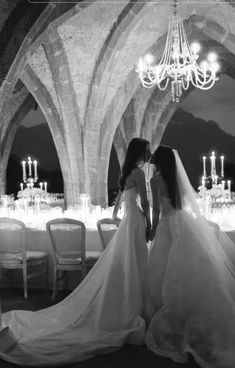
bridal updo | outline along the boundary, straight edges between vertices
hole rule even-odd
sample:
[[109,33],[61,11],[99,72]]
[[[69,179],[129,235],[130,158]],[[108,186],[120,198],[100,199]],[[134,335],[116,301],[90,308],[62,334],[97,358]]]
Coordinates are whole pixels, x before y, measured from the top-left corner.
[[148,157],[147,158],[148,153],[149,141],[146,140],[141,138],[136,138],[132,139],[128,146],[127,152],[124,163],[122,167],[121,174],[119,181],[119,190],[124,191],[126,179],[130,174],[133,169],[140,166],[144,164]]
[[181,209],[181,203],[178,189],[176,171],[176,165],[175,156],[173,151],[170,147],[166,146],[159,146],[152,155],[150,162],[155,165],[157,171],[159,171],[167,187],[168,193],[172,206],[177,209]]

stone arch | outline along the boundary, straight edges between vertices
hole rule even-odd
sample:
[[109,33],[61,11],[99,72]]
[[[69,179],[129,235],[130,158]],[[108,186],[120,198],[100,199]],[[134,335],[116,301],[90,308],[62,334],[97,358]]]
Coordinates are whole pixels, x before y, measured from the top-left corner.
[[[6,113],[7,109],[9,108],[10,100],[16,84],[27,60],[27,53],[29,46],[31,43],[33,38],[37,36],[42,27],[44,26],[54,7],[50,3],[45,9],[36,21],[22,42],[16,55],[9,69],[1,86],[0,91],[0,112],[3,117]],[[3,126],[0,126],[2,131]]]
[[79,195],[84,192],[87,185],[86,178],[84,174],[84,159],[83,134],[80,113],[76,102],[76,98],[67,59],[58,32],[54,31],[49,34],[48,39],[44,39],[43,44],[42,44],[50,67],[53,83],[59,104],[60,114],[63,127],[63,136],[66,147],[66,151],[68,156],[67,168],[70,172],[69,177],[69,181],[65,181],[66,192],[71,194],[70,195],[69,205],[74,205],[79,203]]
[[0,173],[0,193],[5,193],[6,189],[6,173],[7,165],[12,146],[13,141],[17,130],[21,122],[24,117],[31,109],[34,103],[34,99],[33,98],[29,93],[23,102],[16,111],[10,122],[10,124],[8,125],[3,138],[1,146],[1,150]]
[[[0,92],[0,106],[1,120],[0,133],[2,142],[1,146],[5,147],[3,157],[0,156],[1,178],[2,176],[0,192],[5,191],[5,178],[6,168],[12,143],[16,128],[16,120],[18,125],[20,124],[19,117],[24,118],[23,114],[27,111],[25,103],[28,107],[28,103],[24,102],[22,108],[19,108],[19,114],[13,117],[12,116],[13,122],[5,117],[9,115],[9,110],[12,109],[12,98],[17,83],[27,61],[29,48],[32,43],[49,23],[62,12],[66,11],[72,5],[55,6],[57,5],[51,3],[46,6],[42,4],[36,8],[32,8],[32,4],[28,4],[28,8],[27,12],[24,11],[22,3],[26,3],[20,0],[18,3],[19,9],[16,7],[10,17],[17,17],[17,20],[13,23],[20,21],[23,25],[21,34],[17,33],[17,39],[14,40],[14,50],[7,50],[12,46],[12,42],[9,42],[9,33],[6,25],[1,32],[1,37],[4,39],[3,31],[6,33],[5,38],[9,44],[8,48],[3,53],[3,47],[0,58],[4,60],[6,54],[8,58],[15,53],[14,57],[8,71],[6,67],[3,72],[7,74],[0,76],[4,78],[1,85]],[[19,16],[19,10],[24,12],[25,19],[23,23],[22,22],[22,17]],[[12,37],[14,37],[12,24],[9,23]],[[33,15],[29,12],[33,10]],[[6,144],[3,142],[9,142]],[[17,46],[19,47],[17,51]]]
[[[157,59],[162,52],[162,45],[164,41],[170,4],[166,3],[142,3],[137,2],[129,4],[124,3],[117,5],[118,9],[110,22],[107,26],[105,35],[99,35],[103,42],[96,51],[95,57],[91,66],[88,77],[77,84],[71,73],[71,65],[61,73],[72,79],[74,89],[69,90],[62,86],[62,78],[59,74],[59,69],[62,65],[55,65],[55,71],[52,67],[53,62],[57,57],[62,60],[69,59],[68,51],[57,56],[53,43],[58,44],[66,29],[63,16],[58,22],[53,22],[38,42],[46,52],[49,63],[47,67],[54,73],[54,86],[58,81],[64,92],[56,90],[59,101],[61,112],[52,100],[49,105],[54,106],[63,128],[60,133],[64,149],[71,165],[70,171],[76,171],[76,175],[68,175],[71,184],[79,178],[76,159],[71,163],[71,158],[79,157],[74,147],[70,152],[66,146],[71,126],[76,130],[76,141],[84,141],[84,150],[80,157],[84,165],[84,170],[85,183],[94,200],[103,203],[107,202],[106,195],[107,161],[113,140],[117,141],[119,132],[115,138],[115,132],[122,130],[121,126],[117,129],[119,123],[123,124],[123,115],[130,101],[133,105],[138,94],[140,84],[134,69],[138,57],[148,50],[157,49]],[[216,8],[206,14],[206,20],[203,24],[203,32],[208,33],[210,28],[215,30],[216,26],[222,27],[225,31],[217,30],[214,34],[214,38],[216,33],[221,35],[220,41],[233,52],[233,33],[229,31],[235,18],[235,10],[228,4],[217,3],[215,6],[231,16],[231,21],[225,24],[217,18]],[[192,16],[192,11],[195,6],[194,2],[189,2],[182,9],[182,17],[198,24],[203,21],[202,17],[211,5],[206,2],[202,2],[197,5],[198,14]],[[89,20],[89,11],[94,11],[98,6],[95,2],[85,8],[75,7],[69,14],[74,16],[73,25],[86,15]],[[69,100],[79,123],[70,125],[63,121],[65,116],[67,120],[69,115],[60,98],[70,93]],[[140,113],[137,121],[134,113],[134,119],[138,124],[139,134],[144,135],[149,134],[148,123],[154,117],[147,113]],[[79,87],[83,90],[85,82],[89,85],[86,92],[81,104],[78,91]],[[77,195],[82,188],[71,187],[72,196],[71,203],[75,203]],[[162,108],[162,112],[155,116],[155,120],[166,121],[166,108]],[[156,128],[157,140],[163,130],[164,124],[160,123]],[[124,146],[124,141],[132,137],[127,131],[122,133],[123,138],[122,151]],[[161,97],[165,103],[161,107],[169,107],[167,95]],[[37,39],[29,50],[29,60],[34,51],[33,47],[37,44]],[[88,70],[87,65],[79,65],[83,74]],[[22,80],[28,78],[28,71],[23,73]],[[50,95],[41,79],[42,88]],[[63,42],[68,42],[68,38],[64,37]],[[59,44],[59,52],[64,48]],[[85,113],[81,114],[81,106]],[[156,16],[159,22],[154,22]],[[90,167],[87,173],[85,167]],[[72,30],[69,36],[73,37]],[[108,13],[106,13],[107,23]],[[53,137],[56,132],[52,132]]]
[[[21,76],[22,81],[33,96],[36,101],[40,107],[45,117],[52,135],[53,140],[55,145],[59,160],[63,176],[64,183],[70,180],[69,176],[68,163],[68,158],[67,149],[64,140],[63,127],[61,119],[55,106],[50,94],[33,71],[31,67],[27,64]],[[67,193],[65,184],[65,198],[66,204],[69,203],[71,193]]]

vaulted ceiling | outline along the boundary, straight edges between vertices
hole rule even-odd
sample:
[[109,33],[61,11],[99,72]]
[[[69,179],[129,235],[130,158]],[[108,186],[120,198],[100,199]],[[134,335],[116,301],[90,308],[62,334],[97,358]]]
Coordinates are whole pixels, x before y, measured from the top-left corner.
[[[149,51],[153,52],[157,59],[161,56],[165,41],[169,17],[172,12],[172,2],[140,1],[77,1],[71,2],[55,1],[0,0],[0,132],[1,146],[0,169],[0,192],[5,186],[4,174],[15,133],[23,118],[37,101],[44,114],[52,134],[62,168],[68,203],[76,203],[79,194],[86,189],[94,200],[103,203],[107,200],[107,179],[109,156],[113,141],[121,162],[128,143],[133,136],[141,136],[150,140],[153,148],[158,145],[167,124],[178,105],[172,103],[170,91],[161,92],[157,89],[144,89],[141,85],[135,69],[139,57]],[[218,53],[221,66],[221,73],[228,73],[233,79],[235,75],[235,9],[233,1],[202,1],[179,1],[179,13],[185,21],[185,29],[190,40],[198,39],[202,44],[206,53],[211,48]],[[188,89],[182,98],[192,91]]]

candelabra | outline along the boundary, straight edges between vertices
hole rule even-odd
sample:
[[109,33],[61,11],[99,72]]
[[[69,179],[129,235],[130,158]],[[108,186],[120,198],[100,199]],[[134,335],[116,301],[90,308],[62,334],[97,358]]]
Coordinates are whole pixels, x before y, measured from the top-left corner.
[[[23,176],[23,183],[20,184],[21,188],[22,191],[24,186],[23,184],[24,182],[27,186],[27,187],[32,189],[34,185],[38,180],[37,166],[37,162],[36,160],[32,161],[30,156],[29,158],[28,156],[28,160],[27,163],[24,159],[22,162]],[[26,165],[28,166],[28,171],[26,166]],[[32,167],[32,163],[33,165],[33,170]],[[34,174],[33,172],[34,170]]]
[[217,185],[219,180],[222,181],[224,180],[222,180],[224,177],[224,155],[220,156],[221,167],[220,168],[220,175],[217,173],[216,168],[216,156],[214,151],[212,151],[210,158],[211,166],[210,173],[211,174],[207,176],[206,165],[206,161],[207,157],[205,156],[203,156],[203,168],[202,185],[206,185],[207,181],[211,179],[212,183],[212,185]]
[[[201,190],[201,194],[203,198],[209,197],[210,201],[216,200],[217,197],[219,197],[223,200],[227,199],[231,200],[231,180],[227,180],[227,189],[225,188],[226,182],[224,179],[224,157],[222,154],[220,157],[220,174],[216,170],[216,160],[217,158],[214,150],[209,157],[211,163],[209,176],[207,175],[206,164],[207,157],[203,155],[203,173],[200,190]],[[206,188],[209,181],[211,184],[210,188]]]

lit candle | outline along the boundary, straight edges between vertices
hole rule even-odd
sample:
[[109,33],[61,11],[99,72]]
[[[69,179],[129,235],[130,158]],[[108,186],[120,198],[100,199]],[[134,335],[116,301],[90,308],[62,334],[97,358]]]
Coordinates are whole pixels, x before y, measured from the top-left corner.
[[34,167],[34,178],[36,181],[38,177],[37,172],[37,161],[35,160],[33,161]]
[[27,184],[27,188],[29,189],[30,188],[30,184],[28,182]]
[[47,191],[47,182],[44,182],[44,189],[46,193]]
[[215,182],[216,186],[218,182],[218,177],[219,176],[215,175]]
[[222,183],[221,181],[222,187],[223,192],[225,188],[225,181],[223,179]]
[[206,156],[203,156],[203,177],[206,177]]
[[43,190],[43,183],[41,182],[38,184],[40,185],[40,189]]
[[23,183],[20,183],[20,186],[22,192],[23,190]]
[[205,177],[203,175],[202,180],[202,186],[205,187]]
[[224,156],[222,156],[224,155],[220,156],[221,164],[221,177],[224,177]]
[[32,176],[32,167],[31,164],[32,166],[32,161],[30,157],[28,157],[28,161],[29,171],[29,176]]
[[86,209],[90,208],[89,207],[89,199],[90,199],[89,195],[84,193],[85,194],[81,194],[80,196],[82,203],[83,210]]
[[215,153],[216,152],[212,151],[212,155],[210,156],[211,164],[211,176],[215,175],[216,174],[215,161]]
[[231,180],[228,180],[227,183],[228,185],[229,197],[231,196]]
[[22,161],[23,175],[23,181],[26,180],[26,167],[25,164],[26,166],[26,161]]

